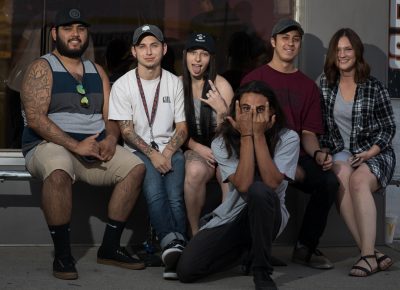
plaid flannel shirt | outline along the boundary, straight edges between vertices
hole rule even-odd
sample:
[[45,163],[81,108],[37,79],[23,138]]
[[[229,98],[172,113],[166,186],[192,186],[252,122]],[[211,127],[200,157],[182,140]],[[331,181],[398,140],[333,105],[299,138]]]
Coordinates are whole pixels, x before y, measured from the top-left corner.
[[[379,80],[370,76],[366,82],[357,84],[356,94],[352,111],[352,127],[350,135],[350,151],[355,154],[368,150],[375,144],[383,151],[388,147],[391,147],[391,142],[395,134],[396,128],[390,97],[388,91]],[[333,88],[329,88],[325,74],[322,74],[320,81],[320,88],[322,92],[322,106],[325,134],[320,136],[321,146],[329,148],[333,154],[344,150],[344,143],[334,119],[333,113],[338,87],[338,81]]]

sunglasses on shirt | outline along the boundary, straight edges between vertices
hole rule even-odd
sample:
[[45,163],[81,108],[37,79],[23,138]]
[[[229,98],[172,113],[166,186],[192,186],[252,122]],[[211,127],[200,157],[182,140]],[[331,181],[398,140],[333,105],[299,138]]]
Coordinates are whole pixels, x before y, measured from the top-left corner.
[[81,96],[80,105],[85,108],[88,108],[89,106],[89,99],[87,98],[85,89],[82,84],[78,84],[76,87],[76,89],[77,93]]

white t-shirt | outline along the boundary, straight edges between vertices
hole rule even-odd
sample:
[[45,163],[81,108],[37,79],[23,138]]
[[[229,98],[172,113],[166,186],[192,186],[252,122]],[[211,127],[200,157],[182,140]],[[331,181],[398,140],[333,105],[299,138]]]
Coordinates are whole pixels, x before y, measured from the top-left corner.
[[[109,120],[132,120],[134,125],[134,130],[146,143],[150,144],[151,140],[150,128],[149,123],[142,101],[136,78],[135,68],[118,79],[113,85],[111,90],[109,108]],[[154,140],[162,153],[166,145],[175,132],[175,125],[176,123],[185,121],[184,102],[183,88],[181,80],[173,74],[165,70],[162,70],[162,77],[159,94],[158,106],[152,128]],[[141,80],[142,85],[146,100],[149,116],[151,117],[152,108],[156,90],[160,78],[153,80]],[[125,144],[125,147],[132,151],[136,150]]]

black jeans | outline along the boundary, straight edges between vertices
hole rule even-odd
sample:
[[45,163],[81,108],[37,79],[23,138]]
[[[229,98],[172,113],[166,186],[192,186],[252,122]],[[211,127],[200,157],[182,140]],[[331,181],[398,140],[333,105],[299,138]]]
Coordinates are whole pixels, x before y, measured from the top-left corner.
[[304,192],[310,195],[310,199],[306,208],[298,240],[302,244],[308,247],[312,251],[318,246],[320,237],[321,237],[325,229],[329,212],[331,207],[335,200],[339,187],[339,183],[336,176],[332,170],[323,171],[321,166],[316,163],[313,158],[307,155],[308,156],[300,156],[298,164],[303,168],[306,177],[302,183],[297,183],[294,185]]
[[219,272],[235,265],[239,265],[243,256],[250,251],[252,261],[252,267],[264,268],[271,273],[273,269],[270,263],[271,251],[272,243],[278,233],[282,219],[279,199],[275,192],[266,186],[264,183],[257,181],[250,187],[246,206],[234,221],[215,228],[201,230],[190,241],[184,250],[177,266],[177,273],[180,281],[187,283],[192,282],[213,273]]

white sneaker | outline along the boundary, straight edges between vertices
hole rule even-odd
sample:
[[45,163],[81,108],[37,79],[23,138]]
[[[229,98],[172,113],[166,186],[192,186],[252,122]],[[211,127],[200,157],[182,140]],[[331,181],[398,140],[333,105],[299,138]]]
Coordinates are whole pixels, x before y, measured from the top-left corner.
[[165,279],[173,280],[177,280],[178,278],[176,272],[176,267],[180,257],[184,248],[183,242],[179,240],[175,240],[166,246],[163,252],[161,257],[163,262],[165,266],[163,277]]
[[163,278],[166,280],[178,280],[178,277],[175,269],[167,269],[167,267],[165,267],[163,274]]

